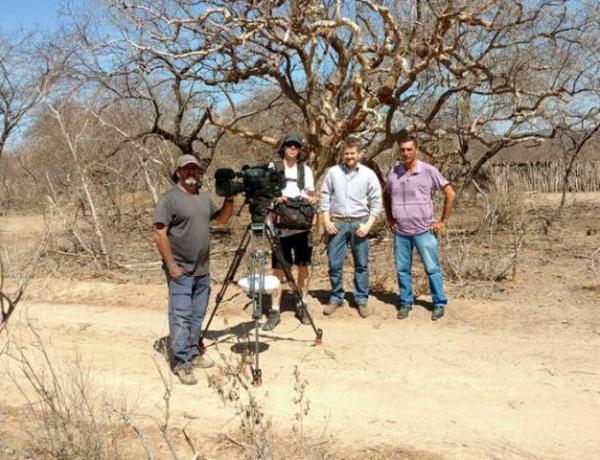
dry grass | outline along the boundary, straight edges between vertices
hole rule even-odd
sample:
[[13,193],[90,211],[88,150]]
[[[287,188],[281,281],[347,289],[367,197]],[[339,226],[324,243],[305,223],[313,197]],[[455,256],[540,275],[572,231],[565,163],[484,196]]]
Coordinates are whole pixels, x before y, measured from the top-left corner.
[[158,363],[157,368],[164,385],[164,409],[160,418],[136,413],[134,405],[98,385],[91,371],[76,354],[69,363],[55,362],[44,346],[38,333],[29,326],[35,341],[34,346],[26,348],[17,347],[11,358],[17,362],[20,375],[13,375],[13,381],[27,402],[9,419],[22,421],[12,434],[2,430],[0,459],[18,458],[75,460],[86,459],[103,460],[172,458],[177,459],[293,459],[317,460],[334,459],[373,459],[436,460],[441,457],[423,452],[386,445],[355,449],[340,445],[328,435],[326,425],[318,437],[305,431],[305,419],[310,416],[309,383],[298,366],[294,370],[294,382],[290,400],[295,408],[294,419],[290,429],[274,429],[270,416],[259,402],[250,371],[251,355],[221,354],[217,371],[206,375],[209,386],[226,407],[231,409],[234,418],[238,423],[237,428],[214,439],[197,439],[183,427],[172,423],[170,409],[171,383]]
[[127,427],[113,407],[125,407],[123,402],[117,405],[106,393],[94,390],[92,375],[77,356],[70,362],[58,367],[49,356],[36,331],[31,328],[36,340],[35,346],[27,350],[19,348],[13,359],[17,360],[21,374],[20,378],[13,376],[13,381],[26,401],[26,420],[22,427],[25,435],[19,448],[25,458],[48,459],[83,459],[114,460],[123,458],[124,447],[127,440]]

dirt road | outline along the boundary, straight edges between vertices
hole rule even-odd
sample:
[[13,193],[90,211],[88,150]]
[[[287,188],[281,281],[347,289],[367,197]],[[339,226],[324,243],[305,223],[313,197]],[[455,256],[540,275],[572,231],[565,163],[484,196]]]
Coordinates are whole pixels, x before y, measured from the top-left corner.
[[[417,305],[407,320],[400,321],[395,318],[393,289],[370,296],[376,314],[365,320],[348,307],[327,318],[320,314],[327,288],[324,267],[317,265],[309,306],[324,334],[323,345],[314,347],[312,329],[299,325],[292,312],[284,312],[282,324],[272,333],[260,335],[267,349],[260,354],[264,385],[254,391],[276,431],[289,434],[299,407],[293,403],[296,365],[308,383],[306,394],[311,406],[303,426],[313,440],[330,443],[353,452],[377,446],[396,446],[404,452],[418,452],[399,458],[422,459],[593,459],[600,453],[600,323],[600,285],[597,276],[597,251],[600,246],[600,234],[597,230],[597,209],[591,203],[577,211],[577,226],[553,230],[542,240],[535,240],[522,251],[517,281],[497,283],[492,297],[472,295],[449,284],[450,305],[443,320],[432,323],[428,309]],[[18,435],[23,426],[23,398],[13,382],[25,383],[15,361],[10,358],[19,348],[32,357],[39,355],[28,324],[36,328],[60,376],[66,375],[78,355],[91,374],[93,386],[129,406],[136,415],[162,418],[164,387],[158,369],[172,379],[162,355],[153,349],[154,342],[167,334],[165,286],[159,282],[143,284],[47,279],[40,274],[28,288],[27,297],[12,322],[10,349],[0,357],[0,448],[5,434]],[[207,380],[219,373],[218,368],[199,373],[200,385],[185,387],[174,380],[171,401],[171,427],[184,427],[203,442],[220,433],[235,432],[239,423],[230,404],[224,406]],[[212,326],[208,352],[217,362],[239,356],[231,350],[251,331],[250,312],[242,310],[246,298],[232,287]],[[0,221],[0,237],[9,251],[17,251],[18,237],[40,226],[31,217]],[[153,423],[142,417],[140,423]]]
[[[600,440],[597,429],[600,424],[600,327],[586,321],[587,311],[575,308],[561,313],[507,302],[478,303],[464,300],[455,301],[443,321],[430,322],[428,310],[417,307],[406,321],[396,321],[393,308],[375,299],[376,315],[363,321],[350,307],[337,313],[333,318],[322,317],[318,300],[311,298],[311,307],[324,334],[323,346],[313,347],[311,328],[298,325],[291,312],[284,314],[282,324],[271,334],[263,334],[263,341],[270,347],[260,355],[265,384],[255,392],[276,427],[290,428],[297,410],[293,403],[294,366],[299,366],[302,377],[309,381],[307,393],[311,408],[304,424],[312,434],[353,446],[396,445],[434,453],[447,458],[593,458],[600,450]],[[52,303],[34,301],[24,308],[13,335],[26,344],[25,317],[36,327],[56,363],[63,366],[78,353],[92,370],[95,384],[115,390],[138,402],[137,413],[159,415],[162,405],[163,386],[154,362],[167,372],[167,365],[153,349],[153,342],[167,333],[166,317],[163,311],[164,286],[111,285],[106,283],[69,283],[54,280],[42,290]],[[236,428],[231,409],[224,407],[207,385],[206,377],[216,370],[208,370],[196,387],[185,387],[175,382],[171,403],[175,423],[188,424],[190,430],[205,434],[214,434]],[[217,350],[228,355],[237,341],[236,335],[225,332],[224,318],[231,327],[250,321],[250,315],[241,310],[241,295],[225,306],[213,325],[220,344],[210,347],[210,354],[217,359]],[[3,407],[20,400],[6,373],[15,371],[9,359],[2,360],[0,402]],[[90,303],[59,303],[68,297],[71,301],[86,300]]]

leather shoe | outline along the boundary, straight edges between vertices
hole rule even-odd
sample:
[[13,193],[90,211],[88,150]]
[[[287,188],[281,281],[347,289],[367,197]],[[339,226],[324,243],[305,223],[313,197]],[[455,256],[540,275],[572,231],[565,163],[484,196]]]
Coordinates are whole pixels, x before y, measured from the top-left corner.
[[327,316],[332,315],[340,306],[341,308],[341,304],[340,304],[332,302],[330,303],[324,307],[323,312],[323,314]]
[[397,319],[404,319],[408,317],[411,309],[411,306],[409,305],[402,305],[398,310],[397,315]]
[[204,368],[204,369],[213,367],[215,366],[215,362],[205,354],[199,354],[194,357],[191,362],[192,368]]
[[198,383],[198,382],[191,368],[192,367],[178,367],[174,369],[175,376],[176,375],[182,384],[189,385],[194,385]]
[[433,322],[434,321],[435,321],[442,318],[444,315],[444,307],[442,306],[438,306],[434,307],[431,318]]
[[368,303],[364,302],[366,303],[362,303],[358,304],[359,315],[363,318],[367,318],[373,314],[373,308],[368,305]]

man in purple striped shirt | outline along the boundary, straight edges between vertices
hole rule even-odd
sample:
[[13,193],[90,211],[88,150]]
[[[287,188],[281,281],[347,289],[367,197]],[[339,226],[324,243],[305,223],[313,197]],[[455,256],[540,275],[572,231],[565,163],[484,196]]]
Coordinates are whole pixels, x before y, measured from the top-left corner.
[[[399,142],[399,156],[402,163],[390,170],[384,191],[384,202],[388,223],[394,234],[394,251],[396,272],[400,291],[399,296],[400,305],[397,316],[399,320],[407,317],[414,301],[412,290],[412,260],[413,248],[416,248],[424,265],[428,278],[433,304],[432,321],[442,318],[447,301],[443,288],[443,277],[439,261],[437,236],[443,231],[449,218],[456,194],[450,184],[434,166],[417,159],[418,143],[414,137],[406,137]],[[441,190],[445,197],[441,220],[436,220],[434,214],[432,196],[436,190]]]

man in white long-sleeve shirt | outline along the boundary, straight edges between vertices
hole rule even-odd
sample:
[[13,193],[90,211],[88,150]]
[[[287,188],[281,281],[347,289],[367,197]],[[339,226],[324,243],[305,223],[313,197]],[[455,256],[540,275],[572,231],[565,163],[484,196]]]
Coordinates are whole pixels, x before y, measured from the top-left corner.
[[354,263],[354,281],[353,296],[361,316],[365,318],[371,315],[374,310],[368,305],[369,275],[368,261],[369,247],[367,236],[377,216],[383,211],[381,187],[376,175],[372,170],[359,162],[362,155],[360,141],[355,138],[347,138],[340,147],[342,162],[328,170],[320,194],[320,210],[323,215],[325,229],[329,236],[328,247],[329,274],[332,290],[328,304],[322,312],[326,315],[331,315],[343,304],[344,293],[343,268],[347,245],[351,247]]

